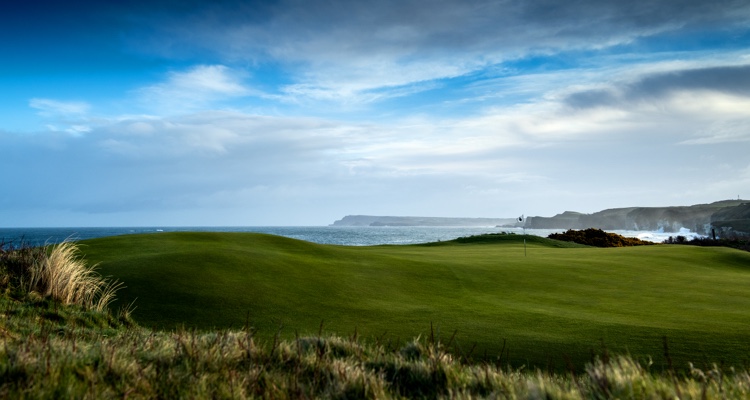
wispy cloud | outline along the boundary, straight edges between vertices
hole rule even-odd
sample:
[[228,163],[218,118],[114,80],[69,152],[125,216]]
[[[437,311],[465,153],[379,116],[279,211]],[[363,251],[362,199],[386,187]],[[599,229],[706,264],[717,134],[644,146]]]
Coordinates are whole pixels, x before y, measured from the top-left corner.
[[[299,159],[308,159],[301,152],[306,151],[337,148],[330,142],[340,135],[337,129],[339,125],[333,122],[310,118],[275,117],[249,114],[233,111],[204,111],[164,117],[141,117],[119,118],[96,129],[100,133],[97,145],[105,149],[128,157],[145,158],[174,158],[200,156],[209,157],[230,157],[244,151],[250,151],[257,157],[285,157],[284,153],[288,153],[290,162]],[[269,151],[269,155],[263,155],[263,151]],[[277,155],[271,149],[282,153]]]
[[[719,120],[708,124],[704,128],[700,129],[693,133],[693,138],[682,141],[681,144],[690,145],[705,145],[725,143],[735,143],[750,142],[750,117],[740,118],[735,117],[724,120]],[[734,105],[741,106],[750,107],[750,102],[746,101]]]
[[70,135],[78,137],[91,131],[88,114],[91,107],[87,102],[75,101],[61,101],[52,99],[40,98],[34,98],[29,101],[29,106],[37,110],[39,115],[54,122],[45,124],[45,126],[49,131],[56,132],[65,132]]
[[80,101],[65,101],[43,98],[32,98],[29,102],[29,106],[37,110],[39,115],[45,117],[79,117],[88,113],[91,107],[88,103]]
[[234,70],[222,65],[197,65],[185,71],[171,71],[164,82],[141,88],[136,91],[140,98],[141,102],[151,110],[167,113],[183,112],[208,107],[214,103],[229,99],[246,96],[258,93],[245,86],[242,80],[244,73]]

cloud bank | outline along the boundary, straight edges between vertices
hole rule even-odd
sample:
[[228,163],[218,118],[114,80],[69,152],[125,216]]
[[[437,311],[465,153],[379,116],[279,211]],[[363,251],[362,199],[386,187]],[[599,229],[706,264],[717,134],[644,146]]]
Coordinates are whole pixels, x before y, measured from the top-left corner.
[[[748,186],[750,121],[750,4],[742,1],[636,1],[456,1],[312,2],[285,0],[274,2],[162,2],[96,6],[89,17],[111,22],[120,40],[115,60],[133,63],[118,76],[104,67],[99,73],[107,78],[89,87],[74,73],[49,89],[13,97],[33,114],[37,129],[13,132],[0,126],[1,169],[13,171],[7,184],[19,190],[0,194],[0,219],[7,224],[122,225],[285,225],[326,224],[346,214],[373,214],[482,217],[549,215],[566,210],[591,212],[610,207],[691,204],[738,196]],[[113,37],[103,22],[70,38]],[[106,48],[92,42],[90,63],[97,62]]]
[[181,48],[186,38],[191,46],[201,46],[225,59],[262,63],[270,61],[283,63],[293,82],[284,89],[291,93],[321,99],[349,99],[379,88],[395,88],[432,80],[449,79],[483,70],[489,66],[530,56],[603,49],[630,44],[640,39],[679,32],[698,34],[706,30],[729,29],[736,26],[747,28],[750,8],[745,2],[732,0],[712,2],[690,1],[635,2],[613,1],[578,1],[561,3],[553,1],[384,1],[374,5],[368,2],[334,1],[319,3],[292,0],[278,2],[271,6],[246,6],[226,9],[220,6],[197,10],[198,13],[209,13],[213,18],[192,18],[183,16],[159,28],[159,42],[166,36],[173,47]]

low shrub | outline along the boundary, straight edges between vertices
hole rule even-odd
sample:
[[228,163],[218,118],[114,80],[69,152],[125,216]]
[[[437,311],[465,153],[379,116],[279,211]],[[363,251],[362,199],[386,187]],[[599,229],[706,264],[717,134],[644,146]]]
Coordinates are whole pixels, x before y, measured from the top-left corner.
[[600,229],[589,228],[584,230],[569,230],[563,233],[554,233],[549,235],[548,238],[558,240],[572,242],[585,245],[597,247],[623,247],[647,245],[653,245],[654,243],[634,238],[629,238],[613,233],[606,232]]
[[750,238],[740,236],[736,236],[717,239],[714,239],[706,237],[695,237],[689,240],[684,236],[679,235],[674,237],[670,236],[661,243],[668,244],[673,244],[690,245],[708,247],[728,247],[746,251],[750,251]]

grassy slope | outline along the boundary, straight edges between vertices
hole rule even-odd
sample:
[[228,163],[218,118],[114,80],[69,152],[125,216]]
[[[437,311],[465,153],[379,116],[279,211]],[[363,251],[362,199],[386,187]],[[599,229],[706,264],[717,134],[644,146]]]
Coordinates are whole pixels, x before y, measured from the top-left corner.
[[361,336],[408,340],[420,334],[428,336],[431,322],[438,326],[445,342],[458,329],[456,339],[464,353],[476,343],[475,355],[499,355],[505,338],[511,363],[561,366],[564,353],[580,366],[602,340],[611,351],[628,351],[635,356],[652,355],[658,366],[663,363],[662,337],[667,335],[674,363],[714,361],[742,364],[747,358],[750,340],[746,322],[750,321],[750,253],[721,248],[700,248],[689,246],[658,246],[602,249],[549,247],[552,242],[530,238],[526,257],[519,237],[495,238],[494,243],[449,243],[415,246],[348,247],[320,245],[267,235],[232,233],[167,233],[104,238],[85,242],[84,252],[90,262],[101,262],[101,273],[119,278],[129,287],[117,295],[126,303],[137,297],[135,319],[144,324],[157,327],[192,326],[203,328],[244,326],[247,314],[260,336],[271,337],[283,323],[286,337],[317,332],[321,320],[325,320],[325,331],[347,335],[356,329]]
[[626,357],[600,358],[578,374],[552,374],[530,369],[520,371],[485,363],[463,363],[445,353],[444,347],[425,338],[405,344],[401,349],[386,350],[386,345],[372,346],[350,338],[328,337],[305,337],[268,346],[257,343],[247,331],[154,331],[140,327],[128,320],[31,295],[17,299],[0,293],[0,398],[5,399],[84,399],[225,399],[294,399],[305,398],[338,399],[440,398],[577,399],[747,399],[750,394],[750,374],[744,369],[732,370],[715,365],[683,375],[664,374]]

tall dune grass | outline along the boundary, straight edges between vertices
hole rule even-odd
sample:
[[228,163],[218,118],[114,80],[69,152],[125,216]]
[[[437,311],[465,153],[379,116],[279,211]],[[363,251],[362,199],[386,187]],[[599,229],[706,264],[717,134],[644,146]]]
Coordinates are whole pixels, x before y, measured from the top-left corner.
[[5,250],[0,246],[2,257],[0,257],[0,281],[5,287],[28,294],[35,293],[39,295],[52,298],[64,304],[73,304],[102,311],[115,299],[116,292],[123,286],[120,282],[106,279],[96,272],[96,265],[92,266],[87,265],[81,254],[79,246],[75,243],[70,241],[65,241],[59,244],[37,248],[25,246]]

